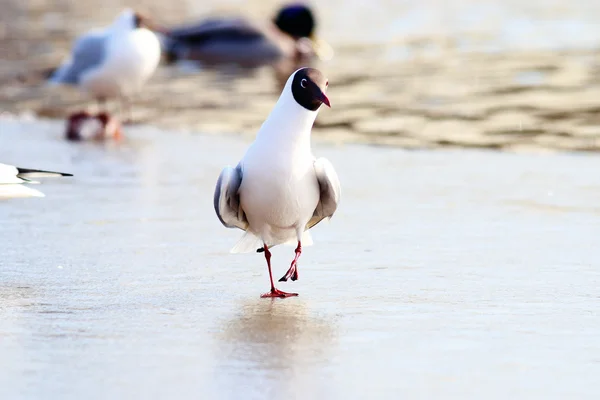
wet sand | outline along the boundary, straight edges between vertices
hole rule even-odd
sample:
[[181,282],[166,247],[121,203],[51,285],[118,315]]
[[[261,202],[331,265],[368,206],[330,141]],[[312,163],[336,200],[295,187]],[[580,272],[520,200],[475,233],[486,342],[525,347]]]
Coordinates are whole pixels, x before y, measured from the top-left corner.
[[[328,157],[337,168],[343,187],[341,207],[331,222],[314,228],[315,245],[306,248],[299,265],[300,281],[280,285],[282,289],[300,292],[299,298],[269,300],[258,298],[268,287],[268,276],[261,254],[228,255],[241,232],[222,228],[212,209],[212,189],[222,165],[237,163],[248,142],[246,138],[159,131],[151,127],[134,127],[122,146],[67,143],[61,139],[62,125],[55,122],[0,121],[2,161],[73,172],[74,179],[46,180],[38,187],[47,198],[0,201],[0,397],[8,399],[204,398],[209,399],[360,399],[435,398],[596,399],[598,394],[600,317],[597,305],[599,283],[597,239],[600,226],[599,160],[590,154],[528,155],[469,150],[416,151],[349,144],[334,145],[317,139],[315,155]],[[293,254],[293,247],[274,248],[274,275],[284,274]]]
[[[452,1],[430,0],[417,3],[380,0],[367,8],[347,2],[332,0],[319,4],[320,33],[335,49],[335,59],[317,65],[331,78],[330,96],[334,109],[319,116],[315,134],[332,142],[359,142],[399,146],[407,148],[461,147],[535,151],[546,150],[571,150],[594,151],[600,149],[598,57],[600,6],[581,0],[561,3],[506,1]],[[91,27],[106,25],[124,3],[118,0],[107,1],[90,16],[90,2],[39,0],[25,4],[18,0],[7,0],[0,7],[0,46],[3,62],[0,66],[0,109],[5,116],[29,114],[45,117],[60,118],[83,105],[92,106],[88,98],[73,90],[45,88],[35,73],[56,65],[67,55],[72,38]],[[241,75],[230,69],[218,73],[162,66],[140,97],[135,99],[134,118],[139,122],[171,129],[181,129],[213,133],[255,133],[278,95],[278,84],[271,69],[266,68],[249,75]],[[183,1],[161,2],[146,0],[138,3],[165,24],[176,24],[218,11],[229,12],[240,8],[238,3]],[[269,18],[278,2],[249,1],[244,3],[244,13],[255,18]]]

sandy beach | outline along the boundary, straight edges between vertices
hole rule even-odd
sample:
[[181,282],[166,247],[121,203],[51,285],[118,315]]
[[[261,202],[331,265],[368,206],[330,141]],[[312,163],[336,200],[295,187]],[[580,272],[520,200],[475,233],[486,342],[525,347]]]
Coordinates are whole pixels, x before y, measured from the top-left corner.
[[[212,189],[222,164],[236,162],[249,142],[236,136],[192,135],[134,126],[127,141],[119,146],[78,145],[61,140],[59,122],[0,122],[5,137],[11,144],[2,161],[41,165],[78,173],[70,180],[45,180],[39,187],[48,197],[0,202],[1,237],[0,252],[0,397],[8,399],[128,399],[133,398],[278,399],[397,399],[400,392],[404,398],[485,399],[596,399],[599,392],[598,334],[599,330],[597,233],[600,228],[597,175],[599,160],[590,154],[516,154],[474,150],[415,151],[348,144],[316,143],[315,154],[331,159],[342,181],[344,198],[333,220],[314,229],[315,245],[306,248],[300,261],[300,280],[281,284],[281,289],[300,292],[300,297],[274,301],[258,298],[268,287],[268,275],[261,254],[227,254],[242,232],[223,229],[212,210]],[[293,246],[273,249],[274,273],[278,276],[288,268]]]

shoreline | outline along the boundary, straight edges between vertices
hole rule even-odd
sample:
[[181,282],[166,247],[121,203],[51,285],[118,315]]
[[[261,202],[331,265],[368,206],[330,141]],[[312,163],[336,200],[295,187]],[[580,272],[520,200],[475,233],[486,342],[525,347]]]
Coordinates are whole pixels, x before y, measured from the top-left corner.
[[[458,143],[459,144],[447,143],[440,145],[430,145],[403,137],[382,137],[365,135],[339,130],[333,130],[313,128],[312,137],[313,144],[320,146],[358,146],[375,147],[420,152],[468,151],[496,153],[540,155],[574,155],[595,154],[596,150],[589,150],[562,148],[555,148],[524,144],[517,144],[500,148],[485,145]],[[185,135],[209,137],[221,137],[226,139],[239,138],[246,140],[250,143],[255,137],[256,131],[242,131],[238,132],[225,130],[203,131],[187,126],[170,126],[148,123],[136,123],[123,126],[125,142],[129,139],[135,140],[144,138],[144,134],[139,131],[150,129],[168,135]],[[53,136],[59,140],[65,140],[63,127],[66,122],[62,119],[37,116],[30,112],[25,112],[19,115],[7,113],[0,113],[0,127],[4,121],[21,125],[30,124],[54,125],[56,129]],[[123,142],[108,140],[104,142],[93,142],[90,144],[118,146]]]
[[[520,50],[466,52],[457,41],[433,33],[429,35],[408,36],[376,46],[356,43],[336,46],[333,60],[315,65],[329,77],[332,109],[322,110],[315,124],[315,136],[335,141],[417,148],[477,148],[510,151],[600,151],[600,49]],[[162,65],[141,92],[132,102],[134,121],[168,130],[181,128],[210,133],[237,132],[246,135],[256,132],[274,105],[279,94],[277,73],[269,66],[249,72],[229,68],[192,70],[188,67]],[[9,50],[21,43],[22,50],[8,55],[5,65],[0,68],[0,112],[14,114],[31,113],[37,117],[62,119],[72,111],[96,106],[86,95],[73,88],[47,87],[43,79],[42,72],[60,63],[69,52],[70,42],[82,27],[58,27],[41,43],[42,29],[30,25],[26,27],[6,25],[4,35],[0,35],[0,45]],[[74,5],[74,9],[51,12],[59,20],[78,14]],[[473,43],[486,43],[481,33],[472,33]],[[178,11],[169,11],[164,18],[168,20]],[[80,22],[81,26],[97,25],[93,22]],[[44,3],[41,10],[52,6]]]

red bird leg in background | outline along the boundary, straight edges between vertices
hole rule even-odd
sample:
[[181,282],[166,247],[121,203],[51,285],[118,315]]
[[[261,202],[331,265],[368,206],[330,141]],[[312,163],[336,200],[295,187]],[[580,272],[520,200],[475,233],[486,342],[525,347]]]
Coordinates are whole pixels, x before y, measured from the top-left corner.
[[281,282],[286,281],[291,278],[292,281],[296,281],[298,279],[297,262],[301,254],[302,249],[300,240],[299,242],[298,240],[298,245],[296,249],[295,250],[295,257],[291,264],[291,266],[283,277],[278,280]]
[[264,248],[265,258],[267,262],[269,272],[269,276],[271,285],[271,291],[260,296],[263,298],[277,297],[286,298],[284,297],[298,296],[298,293],[289,293],[281,291],[275,288],[272,276],[271,265],[270,261],[271,257],[271,254],[266,244],[264,244]]

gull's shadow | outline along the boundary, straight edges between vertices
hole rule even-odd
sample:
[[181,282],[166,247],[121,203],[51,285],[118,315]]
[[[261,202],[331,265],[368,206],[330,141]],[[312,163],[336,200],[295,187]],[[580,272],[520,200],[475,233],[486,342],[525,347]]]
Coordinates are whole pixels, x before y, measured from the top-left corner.
[[337,341],[335,322],[319,315],[309,307],[308,303],[299,298],[290,299],[256,299],[243,304],[235,317],[225,321],[217,337],[219,356],[220,360],[217,366],[217,378],[220,387],[234,397],[247,398],[252,397],[251,393],[260,394],[262,390],[275,391],[280,396],[297,394],[297,389],[321,371],[320,367],[328,363],[333,348]]

